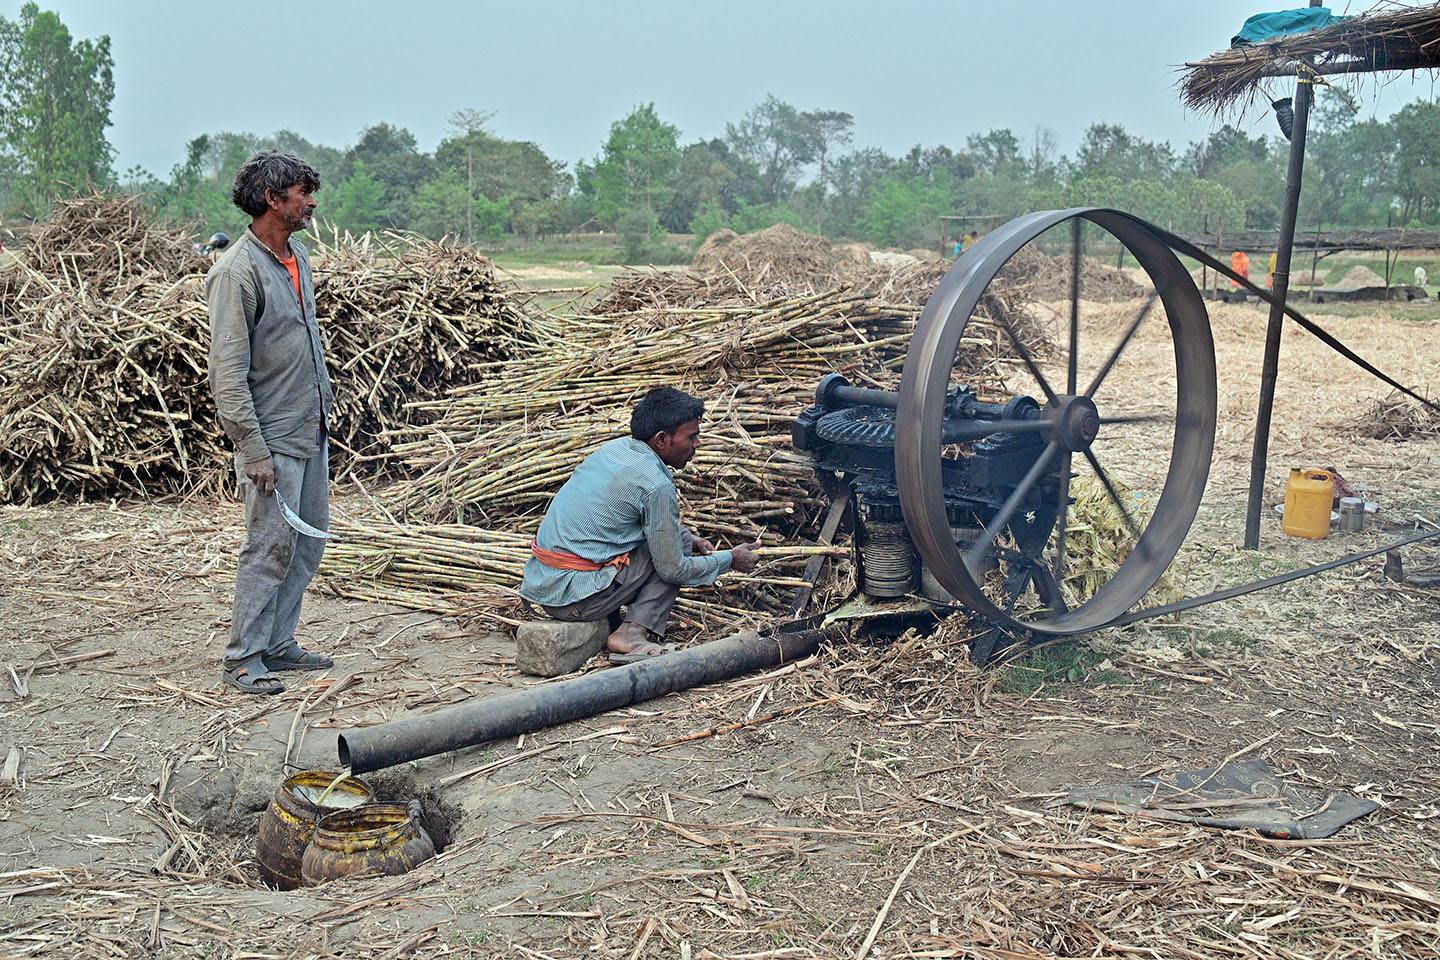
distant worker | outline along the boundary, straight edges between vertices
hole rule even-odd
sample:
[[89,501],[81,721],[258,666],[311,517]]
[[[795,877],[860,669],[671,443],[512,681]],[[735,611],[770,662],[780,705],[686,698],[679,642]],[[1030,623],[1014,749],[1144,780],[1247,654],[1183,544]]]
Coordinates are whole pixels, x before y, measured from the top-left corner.
[[[1249,281],[1249,259],[1247,254],[1242,251],[1233,251],[1231,259],[1231,266],[1233,271]],[[1237,281],[1232,280],[1232,286],[1240,288],[1241,284]]]
[[962,238],[962,252],[969,249],[978,239],[978,234],[976,231],[972,231]]
[[1277,253],[1272,252],[1269,257],[1268,271],[1266,281],[1266,285],[1267,289],[1273,289],[1273,284],[1278,255]]
[[953,245],[953,258],[958,258],[964,250],[964,236],[963,234],[958,238],[956,239]]
[[323,669],[333,666],[331,657],[301,648],[295,637],[304,591],[318,568],[325,540],[297,533],[285,510],[323,531],[328,525],[328,426],[333,399],[317,322],[311,268],[306,250],[292,235],[310,226],[321,182],[318,173],[300,158],[265,149],[250,157],[237,172],[232,189],[233,203],[252,218],[250,225],[207,272],[206,290],[211,336],[208,376],[221,425],[236,447],[235,470],[245,507],[246,539],[237,559],[234,603],[221,677],[226,684],[250,694],[279,694],[286,688],[274,671]]
[[581,463],[552,500],[534,538],[519,593],[555,619],[574,622],[606,619],[625,608],[621,624],[609,634],[606,645],[611,662],[628,663],[671,652],[672,647],[660,645],[681,586],[709,584],[731,569],[748,574],[758,562],[758,542],[723,551],[681,526],[673,472],[687,465],[698,447],[704,401],[672,387],[658,387],[647,392],[632,411],[630,436],[607,441]]

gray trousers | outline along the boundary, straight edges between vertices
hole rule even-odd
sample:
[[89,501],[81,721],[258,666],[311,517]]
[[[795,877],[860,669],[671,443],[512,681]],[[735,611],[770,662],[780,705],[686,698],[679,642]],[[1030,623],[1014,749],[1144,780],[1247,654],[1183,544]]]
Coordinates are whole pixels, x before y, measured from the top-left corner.
[[[294,637],[304,592],[319,565],[326,541],[300,535],[285,521],[275,496],[262,496],[245,474],[243,460],[237,452],[236,471],[245,504],[247,538],[238,556],[235,599],[229,640],[223,654],[227,667],[234,667],[264,655],[281,655],[296,645]],[[276,474],[276,487],[289,506],[305,521],[323,530],[329,528],[328,480],[328,438],[323,438],[318,455],[308,460],[272,453]]]
[[572,621],[588,621],[604,619],[626,606],[624,621],[638,623],[654,634],[664,636],[671,610],[678,596],[680,586],[663,580],[656,572],[646,545],[642,544],[630,551],[630,564],[620,568],[618,574],[608,587],[584,599],[562,606],[542,606],[548,615],[557,620]]

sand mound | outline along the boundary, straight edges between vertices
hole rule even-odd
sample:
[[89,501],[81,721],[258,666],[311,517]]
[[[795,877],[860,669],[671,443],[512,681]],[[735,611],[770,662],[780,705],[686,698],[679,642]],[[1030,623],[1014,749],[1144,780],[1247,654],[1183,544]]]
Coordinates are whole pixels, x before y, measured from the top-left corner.
[[1334,286],[1346,289],[1358,289],[1363,287],[1384,286],[1385,282],[1384,278],[1374,271],[1362,265],[1357,265],[1349,270]]
[[888,251],[873,250],[868,252],[869,261],[873,263],[891,267],[908,266],[922,261],[911,254]]

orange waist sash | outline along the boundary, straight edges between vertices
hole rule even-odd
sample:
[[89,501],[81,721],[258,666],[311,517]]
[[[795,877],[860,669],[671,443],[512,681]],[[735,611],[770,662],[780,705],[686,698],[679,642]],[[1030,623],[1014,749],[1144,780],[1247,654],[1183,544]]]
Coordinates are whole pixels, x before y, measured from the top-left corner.
[[618,569],[629,565],[630,559],[628,551],[601,564],[567,552],[547,550],[539,547],[537,542],[533,538],[530,547],[532,554],[545,565],[555,569],[595,572],[612,565]]

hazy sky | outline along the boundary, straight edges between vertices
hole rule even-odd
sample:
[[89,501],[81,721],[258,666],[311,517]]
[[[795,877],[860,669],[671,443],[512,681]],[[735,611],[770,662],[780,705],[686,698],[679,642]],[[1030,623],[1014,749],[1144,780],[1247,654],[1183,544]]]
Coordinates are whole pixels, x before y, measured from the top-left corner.
[[[651,0],[439,3],[425,0],[349,0],[342,2],[180,4],[155,0],[40,0],[41,9],[55,9],[76,38],[110,35],[116,69],[111,139],[119,172],[137,164],[162,177],[183,157],[183,143],[201,133],[226,130],[268,133],[287,126],[315,142],[347,147],[363,127],[383,120],[409,129],[427,152],[447,133],[449,116],[460,107],[495,112],[490,129],[505,138],[536,141],[552,158],[571,163],[597,154],[611,124],[637,105],[653,101],[660,116],[681,128],[682,143],[717,135],[770,93],[801,108],[845,110],[854,116],[854,144],[899,153],[916,144],[962,147],[967,134],[1008,126],[1026,143],[1039,125],[1053,132],[1061,153],[1072,153],[1090,122],[1114,122],[1147,139],[1168,140],[1177,150],[1217,128],[1213,118],[1184,112],[1178,100],[1177,66],[1224,48],[1249,14],[1305,4],[1234,0],[1182,4],[1169,0],[986,2],[739,0],[701,3]],[[1440,93],[1429,73],[1357,82],[1364,113],[1385,117],[1408,101]],[[1269,110],[1236,121],[1254,134],[1277,132]],[[0,14],[17,17],[19,0],[0,0]],[[1337,0],[1335,12],[1355,12],[1371,5]]]

